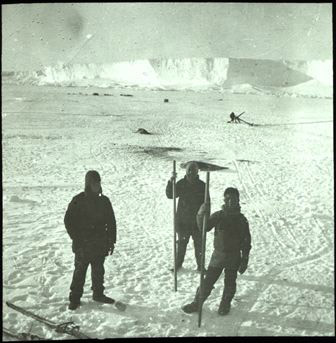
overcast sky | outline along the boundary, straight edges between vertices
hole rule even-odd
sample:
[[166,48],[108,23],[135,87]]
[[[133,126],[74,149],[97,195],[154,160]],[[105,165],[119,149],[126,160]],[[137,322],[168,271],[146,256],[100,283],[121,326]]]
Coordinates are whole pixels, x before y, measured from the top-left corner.
[[147,58],[210,57],[224,57],[301,60],[332,59],[332,8],[331,3],[174,3],[152,3],[58,3],[7,5],[2,5],[2,20],[3,70],[37,70],[60,61],[82,63],[105,63]]

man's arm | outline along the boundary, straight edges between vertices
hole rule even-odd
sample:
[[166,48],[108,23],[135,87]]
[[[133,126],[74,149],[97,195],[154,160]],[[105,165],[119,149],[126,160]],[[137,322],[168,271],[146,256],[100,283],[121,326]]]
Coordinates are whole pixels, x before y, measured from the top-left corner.
[[74,198],[73,198],[71,202],[69,203],[64,219],[65,229],[66,227],[67,232],[72,240],[76,240],[79,238],[78,223],[78,216],[79,212],[78,203],[78,199]]
[[251,237],[249,228],[249,224],[246,218],[243,215],[242,220],[242,239],[240,248],[241,252],[241,263],[238,270],[240,274],[243,274],[246,270],[248,266],[249,256],[249,255],[251,248]]
[[[173,184],[172,179],[170,179],[167,184],[166,189],[166,195],[168,199],[173,199]],[[181,181],[176,182],[176,190],[175,195],[177,199],[180,195],[182,187],[182,181],[184,180],[179,180]]]
[[109,199],[107,197],[107,230],[108,234],[109,246],[110,247],[116,243],[116,236],[117,232],[116,221],[114,211],[111,203]]
[[243,232],[241,244],[242,259],[246,258],[248,259],[251,248],[252,248],[251,243],[251,236],[249,228],[249,224],[246,218],[244,216],[242,219],[242,226]]
[[[210,207],[209,205],[207,209],[205,204],[202,204],[197,214],[196,219],[199,230],[202,230],[203,226],[203,221],[205,213],[207,212],[210,214]],[[215,227],[220,219],[220,211],[215,212],[209,216],[206,230],[209,231],[214,227]]]

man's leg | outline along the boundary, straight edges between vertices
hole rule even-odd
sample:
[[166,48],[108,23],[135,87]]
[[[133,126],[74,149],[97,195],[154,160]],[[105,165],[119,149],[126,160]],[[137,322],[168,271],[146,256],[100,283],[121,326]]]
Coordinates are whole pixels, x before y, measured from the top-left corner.
[[[209,264],[208,268],[206,272],[203,284],[204,285],[202,297],[203,303],[207,299],[211,292],[214,287],[214,285],[220,276],[223,270],[224,266],[224,254],[219,253],[215,250],[212,255]],[[199,304],[200,298],[200,294],[198,287],[193,302],[182,307],[182,310],[187,313],[197,312]]]
[[72,303],[73,304],[75,308],[79,306],[80,300],[81,297],[83,293],[83,289],[85,282],[86,274],[89,263],[89,262],[85,257],[83,254],[77,253],[75,255],[75,269],[73,275],[72,282],[70,288],[70,293],[69,297],[70,303]]
[[93,294],[97,296],[102,296],[104,292],[105,287],[104,286],[104,277],[105,271],[104,266],[105,256],[97,256],[92,258],[90,262],[91,266],[91,277]]
[[225,315],[229,313],[231,305],[231,302],[236,292],[236,287],[237,271],[238,270],[234,269],[225,268],[224,288],[222,297],[218,312],[221,315]]
[[181,268],[184,261],[185,256],[188,242],[189,242],[190,237],[190,233],[182,231],[181,231],[177,233],[178,237],[177,246],[177,252],[176,267],[177,269]]
[[91,274],[92,284],[93,296],[93,300],[98,302],[110,304],[116,304],[117,308],[121,310],[125,310],[125,306],[121,303],[115,301],[115,299],[109,297],[104,294],[104,277],[105,271],[104,266],[105,256],[96,256],[91,259]]
[[197,288],[195,296],[193,302],[189,304],[183,306],[182,309],[184,312],[189,313],[197,312],[198,310],[200,300],[201,298],[203,302],[208,298],[211,293],[213,288],[214,288],[214,285],[220,276],[222,272],[223,268],[216,268],[209,266],[206,272],[203,284],[203,293],[201,297],[199,287]]
[[201,265],[202,247],[202,234],[199,229],[198,231],[197,229],[192,231],[192,236],[194,245],[194,249],[197,266],[197,270],[200,271],[201,269]]

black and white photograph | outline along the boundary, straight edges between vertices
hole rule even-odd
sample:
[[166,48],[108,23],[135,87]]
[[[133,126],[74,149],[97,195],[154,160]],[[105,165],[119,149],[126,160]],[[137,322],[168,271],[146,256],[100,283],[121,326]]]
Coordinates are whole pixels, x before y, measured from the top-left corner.
[[1,59],[2,93],[2,292],[3,341],[192,337],[282,337],[335,336],[335,264],[333,94],[333,51],[332,2],[306,2],[111,2],[2,3],[2,54]]

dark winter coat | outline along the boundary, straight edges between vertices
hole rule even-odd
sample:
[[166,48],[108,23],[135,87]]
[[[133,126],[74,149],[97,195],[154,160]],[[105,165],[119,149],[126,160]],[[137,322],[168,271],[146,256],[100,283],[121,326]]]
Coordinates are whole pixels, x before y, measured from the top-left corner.
[[[215,226],[214,243],[214,252],[210,262],[213,267],[217,267],[217,265],[225,265],[225,267],[233,269],[238,269],[242,259],[248,259],[251,246],[251,237],[249,228],[249,224],[245,216],[239,211],[234,214],[228,214],[223,209],[214,213],[209,217],[207,231],[209,231]],[[199,226],[201,225],[201,219],[199,216],[197,219]]]
[[[204,201],[205,183],[198,178],[193,184],[189,182],[186,177],[180,180],[176,184],[176,198],[178,198],[178,202],[176,214],[177,228],[178,231],[190,230],[191,229],[197,230],[196,216],[198,211],[200,207]],[[166,195],[169,199],[173,199],[173,183],[169,180],[166,187]]]
[[76,253],[80,251],[90,255],[107,255],[108,251],[116,242],[116,223],[113,209],[109,198],[101,194],[99,195],[95,195],[89,192],[82,192],[73,198],[69,205],[65,215],[64,221],[66,229],[73,242],[72,247],[73,252]]

